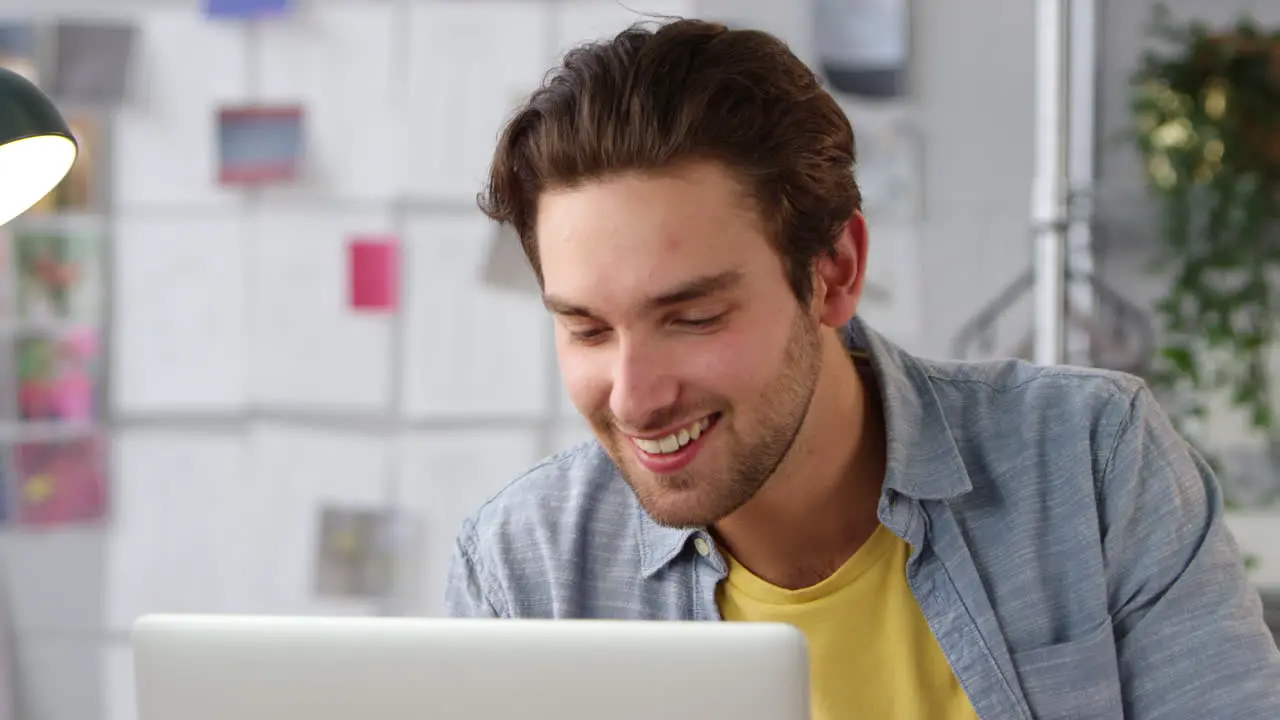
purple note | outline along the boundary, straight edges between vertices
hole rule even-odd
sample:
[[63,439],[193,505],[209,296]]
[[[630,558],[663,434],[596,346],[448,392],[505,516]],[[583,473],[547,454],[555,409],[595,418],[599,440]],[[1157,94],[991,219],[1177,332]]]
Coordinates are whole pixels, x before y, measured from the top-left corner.
[[290,4],[290,0],[204,0],[206,14],[213,17],[248,18],[269,15],[279,15],[285,12]]

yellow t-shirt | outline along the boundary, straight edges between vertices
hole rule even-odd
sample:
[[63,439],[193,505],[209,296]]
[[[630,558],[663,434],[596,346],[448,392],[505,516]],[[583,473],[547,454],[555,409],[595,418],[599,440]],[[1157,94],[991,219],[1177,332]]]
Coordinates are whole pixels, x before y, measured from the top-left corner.
[[807,638],[810,656],[812,717],[816,720],[847,720],[866,717],[881,720],[976,720],[976,715],[936,641],[906,581],[905,568],[910,546],[881,525],[858,551],[833,575],[814,586],[798,590],[785,590],[761,580],[731,558],[728,579],[720,584],[716,598],[723,618],[730,621],[786,622],[800,629]]

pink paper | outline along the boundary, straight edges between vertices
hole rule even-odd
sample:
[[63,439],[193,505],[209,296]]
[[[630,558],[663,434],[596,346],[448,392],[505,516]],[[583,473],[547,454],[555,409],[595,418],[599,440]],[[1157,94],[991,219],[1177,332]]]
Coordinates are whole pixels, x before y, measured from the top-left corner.
[[51,527],[71,524],[95,522],[104,519],[108,509],[108,492],[102,441],[97,435],[50,443],[24,443],[17,446],[16,467],[18,474],[18,523],[29,526]]
[[352,240],[349,247],[349,300],[352,308],[358,310],[390,311],[395,309],[398,301],[398,246],[396,240],[390,237],[360,237]]
[[58,338],[29,340],[24,346],[23,364],[18,392],[21,417],[27,421],[90,422],[95,418],[97,386],[95,368],[98,352],[98,343],[95,330],[75,327]]

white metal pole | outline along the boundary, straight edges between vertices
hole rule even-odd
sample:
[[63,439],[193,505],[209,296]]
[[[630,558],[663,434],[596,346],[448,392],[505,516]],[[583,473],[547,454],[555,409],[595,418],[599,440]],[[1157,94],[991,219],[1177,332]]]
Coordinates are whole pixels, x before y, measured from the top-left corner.
[[1036,65],[1037,75],[1035,177],[1033,183],[1032,214],[1035,242],[1034,256],[1035,272],[1034,361],[1038,364],[1060,364],[1064,361],[1065,241],[1068,187],[1066,174],[1067,104],[1068,0],[1037,0]]
[[[1097,0],[1071,0],[1067,49],[1069,89],[1067,108],[1067,173],[1070,197],[1069,211],[1070,217],[1065,244],[1066,267],[1078,274],[1075,278],[1068,277],[1066,284],[1067,306],[1071,315],[1090,318],[1095,312],[1095,294],[1093,286],[1088,280],[1094,273],[1092,222],[1094,203],[1093,192],[1095,184],[1097,81],[1098,56],[1097,45]],[[1067,326],[1065,356],[1067,363],[1082,364],[1092,361],[1092,337],[1083,328]]]

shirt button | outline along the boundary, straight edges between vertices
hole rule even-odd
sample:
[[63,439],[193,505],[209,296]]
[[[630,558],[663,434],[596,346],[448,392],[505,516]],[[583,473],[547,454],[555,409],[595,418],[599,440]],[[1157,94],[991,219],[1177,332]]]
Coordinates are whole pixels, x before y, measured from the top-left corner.
[[694,539],[694,546],[696,551],[703,557],[708,557],[711,553],[711,548],[708,542],[703,537],[699,536]]

